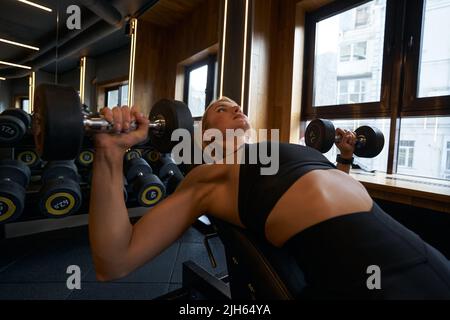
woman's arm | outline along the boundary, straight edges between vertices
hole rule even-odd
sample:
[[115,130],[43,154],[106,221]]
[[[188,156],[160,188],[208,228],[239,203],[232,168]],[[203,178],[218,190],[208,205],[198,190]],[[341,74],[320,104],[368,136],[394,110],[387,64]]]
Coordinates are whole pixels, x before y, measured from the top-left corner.
[[[182,235],[185,230],[203,213],[203,199],[206,193],[202,191],[208,184],[195,182],[195,178],[190,174],[184,179],[175,193],[151,209],[132,227],[123,196],[123,156],[126,149],[135,144],[145,139],[148,131],[148,121],[143,115],[136,112],[132,112],[127,108],[115,108],[111,110],[103,110],[104,117],[113,124],[116,132],[121,134],[99,134],[95,136],[96,152],[93,167],[89,216],[89,232],[90,242],[97,278],[102,281],[117,279],[126,275],[157,255]],[[138,131],[128,132],[129,122],[138,121]]]

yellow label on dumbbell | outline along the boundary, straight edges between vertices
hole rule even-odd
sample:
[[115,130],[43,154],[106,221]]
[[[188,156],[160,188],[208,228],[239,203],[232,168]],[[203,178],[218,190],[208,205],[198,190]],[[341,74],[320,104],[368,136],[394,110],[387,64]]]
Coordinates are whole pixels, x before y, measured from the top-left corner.
[[153,151],[150,151],[148,156],[150,161],[153,162],[157,162],[159,160],[160,156],[159,152],[155,151],[151,150]]
[[28,150],[20,153],[19,154],[17,158],[24,163],[29,166],[33,165],[37,159],[35,152]]
[[[0,196],[0,222],[6,221],[7,220],[13,216],[16,211],[16,206],[10,199],[3,197]],[[6,213],[5,210],[6,209]]]
[[145,204],[150,206],[154,205],[158,203],[162,197],[162,191],[159,187],[155,186],[150,186],[145,189],[144,190],[141,195],[141,202]]
[[93,156],[94,158],[92,151],[86,150],[84,151],[82,151],[79,155],[79,162],[84,165],[88,166],[89,165],[93,162]]
[[[74,207],[76,202],[74,196],[66,192],[60,192],[52,195],[47,199],[45,203],[45,207],[48,213],[52,215],[59,216],[65,215],[71,211]],[[63,198],[55,204],[54,205],[53,201],[58,198]]]

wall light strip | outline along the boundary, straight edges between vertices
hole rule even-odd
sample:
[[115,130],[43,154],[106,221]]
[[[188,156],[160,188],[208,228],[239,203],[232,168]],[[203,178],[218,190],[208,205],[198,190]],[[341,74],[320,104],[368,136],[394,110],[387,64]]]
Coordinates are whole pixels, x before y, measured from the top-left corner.
[[18,0],[18,1],[28,5],[33,6],[40,9],[44,10],[48,12],[52,12],[52,9],[49,8],[39,4],[35,3],[31,1],[25,0]]
[[30,73],[29,80],[29,112],[32,113],[34,109],[34,102],[35,84],[35,73],[34,71]]
[[128,98],[128,105],[133,107],[134,103],[134,86],[135,64],[136,47],[137,33],[137,28],[138,22],[136,18],[132,18],[130,22],[131,30],[131,37],[132,35],[131,42],[130,56],[129,77]]
[[245,7],[245,18],[244,31],[243,52],[243,59],[242,78],[241,99],[241,108],[244,109],[245,91],[246,68],[247,49],[248,23],[249,2],[250,1],[246,0]]
[[3,77],[0,77],[1,82],[2,81],[5,81],[7,79]]
[[86,67],[86,57],[82,57],[80,63],[80,100],[83,105],[85,102],[85,81],[86,75],[85,77]]
[[221,66],[220,84],[219,97],[223,97],[223,89],[224,75],[224,71],[225,53],[226,39],[227,31],[226,33],[227,25],[227,16],[228,4],[228,0],[225,0],[224,14],[223,31],[222,41]]
[[21,68],[30,70],[31,68],[32,67],[16,64],[12,63],[3,61],[0,60],[0,64],[8,65],[9,66]]
[[26,48],[38,51],[41,50],[37,47],[32,46],[17,42],[1,38],[0,37],[0,42],[3,42],[9,44]]

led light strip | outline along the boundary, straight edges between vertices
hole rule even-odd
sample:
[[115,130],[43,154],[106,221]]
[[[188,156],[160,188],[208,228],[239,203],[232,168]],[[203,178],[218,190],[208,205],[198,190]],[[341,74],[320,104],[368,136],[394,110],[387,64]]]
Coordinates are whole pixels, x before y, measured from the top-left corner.
[[219,97],[223,97],[223,89],[224,69],[225,56],[226,36],[227,20],[228,0],[225,0],[224,17],[223,27],[222,46],[222,53],[221,55],[222,59],[221,63],[221,67],[220,84]]
[[248,16],[249,2],[250,1],[246,0],[245,7],[245,18],[244,31],[243,52],[243,59],[242,78],[241,99],[241,108],[244,109],[245,86],[246,70],[246,64],[247,46],[247,42],[248,22]]
[[1,80],[3,81],[7,79],[3,77],[0,77],[0,81]]
[[137,28],[138,22],[136,18],[132,18],[130,22],[132,40],[131,38],[130,62],[129,75],[128,100],[128,105],[133,107],[134,103],[134,78],[135,64],[136,46],[137,32]]
[[80,63],[80,100],[83,105],[85,102],[85,80],[86,62],[86,57],[82,57]]
[[34,71],[30,73],[29,80],[29,112],[32,113],[34,109],[34,101],[35,83],[35,73]]
[[40,9],[44,10],[48,12],[52,12],[52,9],[49,8],[27,0],[18,0],[18,1],[28,5],[33,6]]
[[36,47],[28,45],[13,41],[1,38],[0,37],[0,42],[3,42],[9,44],[26,48],[34,50],[39,51],[40,49]]
[[4,61],[1,61],[0,59],[0,64],[8,65],[9,66],[21,68],[30,70],[31,68],[32,67],[16,64]]

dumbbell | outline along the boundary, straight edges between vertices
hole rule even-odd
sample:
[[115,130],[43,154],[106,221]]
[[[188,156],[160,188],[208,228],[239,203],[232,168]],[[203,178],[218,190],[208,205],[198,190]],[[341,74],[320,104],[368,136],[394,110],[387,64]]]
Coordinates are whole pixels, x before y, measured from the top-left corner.
[[91,167],[94,160],[94,150],[89,148],[85,149],[82,149],[78,155],[75,160],[76,164],[81,168],[85,168],[88,169]]
[[154,174],[150,165],[142,158],[135,158],[130,160],[125,160],[125,164],[124,168],[126,180],[136,195],[139,204],[144,207],[151,207],[155,205],[163,199],[165,195],[165,186],[158,177]]
[[154,171],[158,172],[161,166],[161,160],[160,162],[161,154],[157,149],[151,148],[144,151],[142,156],[150,165]]
[[29,127],[31,122],[31,118],[29,114],[21,109],[14,108],[16,109],[7,109],[0,114],[0,144],[9,145],[13,145],[19,142],[23,137],[26,133]]
[[38,170],[40,169],[42,165],[42,161],[34,150],[30,149],[16,149],[16,154],[15,158],[20,161],[26,165],[33,171]]
[[19,218],[23,211],[25,204],[26,187],[28,186],[31,176],[31,172],[28,166],[17,160],[0,160],[0,224],[1,224],[13,221]]
[[159,170],[159,175],[160,179],[164,182],[166,186],[166,190],[167,194],[172,194],[175,190],[180,182],[182,181],[184,177],[179,168],[176,164],[172,158],[170,154],[165,154],[161,156],[161,162],[162,164]]
[[73,161],[51,161],[45,167],[42,176],[42,186],[39,192],[39,202],[38,204],[40,212],[47,217],[58,218],[69,216],[79,210],[82,200],[82,196],[79,183],[79,178],[76,166]]
[[[315,149],[316,149],[322,153],[328,152],[332,147],[334,143],[339,143],[342,136],[337,136],[335,128],[333,124],[330,120],[320,119],[314,119],[308,126],[305,133],[305,141],[306,145]],[[385,140],[382,132],[376,128],[368,126],[362,126],[355,130],[356,141],[354,154],[359,157],[368,158],[373,158],[380,154],[383,149]]]
[[[84,134],[109,133],[113,131],[113,125],[103,118],[92,115],[83,115],[79,95],[73,88],[49,84],[41,84],[36,88],[33,121],[32,126],[36,149],[41,158],[45,160],[66,160],[76,158],[82,145]],[[159,150],[166,153],[171,151],[178,142],[170,140],[174,130],[182,128],[193,134],[193,119],[188,107],[183,102],[165,99],[156,103],[151,110],[149,117],[149,137],[152,144]],[[134,121],[131,125],[131,131],[137,127]]]
[[125,160],[129,160],[127,161],[137,158],[142,158],[142,152],[137,149],[130,149],[132,150],[128,150],[125,155]]

